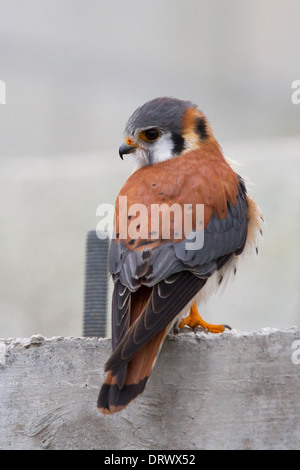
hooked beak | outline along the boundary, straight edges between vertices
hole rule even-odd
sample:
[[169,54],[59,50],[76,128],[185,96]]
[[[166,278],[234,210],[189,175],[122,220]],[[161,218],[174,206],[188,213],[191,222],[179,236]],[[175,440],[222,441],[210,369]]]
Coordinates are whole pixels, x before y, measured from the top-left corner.
[[123,160],[123,155],[125,154],[129,154],[135,151],[137,147],[137,145],[131,142],[130,143],[125,141],[126,142],[123,142],[119,148],[119,154],[121,159]]

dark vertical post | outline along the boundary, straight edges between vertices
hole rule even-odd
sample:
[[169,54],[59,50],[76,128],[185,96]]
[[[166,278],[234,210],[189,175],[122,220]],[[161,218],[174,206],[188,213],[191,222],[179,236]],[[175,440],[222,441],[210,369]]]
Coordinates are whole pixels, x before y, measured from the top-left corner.
[[98,238],[96,231],[91,231],[87,233],[86,254],[85,283],[84,313],[83,332],[84,337],[106,337],[107,312],[108,294],[108,262],[109,240],[108,238],[102,240]]

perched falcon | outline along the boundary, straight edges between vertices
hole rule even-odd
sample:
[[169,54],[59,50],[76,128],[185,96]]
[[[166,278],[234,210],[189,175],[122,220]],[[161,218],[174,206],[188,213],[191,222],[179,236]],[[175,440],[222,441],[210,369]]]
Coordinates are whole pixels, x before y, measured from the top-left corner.
[[[197,304],[222,283],[225,275],[236,271],[238,257],[249,247],[257,248],[262,218],[258,206],[248,195],[244,181],[232,168],[225,158],[206,118],[191,102],[166,97],[152,100],[137,109],[129,119],[125,131],[125,139],[119,150],[121,159],[125,154],[134,154],[138,167],[123,186],[116,200],[115,213],[115,236],[111,242],[109,268],[114,284],[112,303],[112,353],[105,366],[107,374],[98,396],[98,410],[105,414],[118,412],[143,391],[165,337],[173,326],[201,326],[211,332],[222,333],[227,325],[211,325],[203,321],[197,310]],[[165,237],[163,212],[172,207],[179,209],[183,215],[181,221],[169,209],[169,235]],[[183,230],[185,217],[190,212],[190,234]],[[153,230],[153,207],[162,208]],[[189,245],[198,234],[204,235],[202,245]],[[197,217],[196,206],[203,206],[202,218]]]

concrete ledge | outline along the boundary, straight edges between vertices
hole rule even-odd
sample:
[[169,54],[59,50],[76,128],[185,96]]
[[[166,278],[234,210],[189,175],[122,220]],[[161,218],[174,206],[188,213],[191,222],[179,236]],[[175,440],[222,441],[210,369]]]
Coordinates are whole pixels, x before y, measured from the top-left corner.
[[126,408],[122,413],[111,416],[100,416],[96,409],[96,400],[103,377],[103,365],[110,352],[110,340],[91,338],[68,338],[56,337],[49,339],[39,336],[23,339],[0,340],[0,449],[148,449],[152,450],[205,449],[298,449],[300,445],[300,354],[300,341],[300,329],[293,328],[285,330],[266,329],[253,333],[228,332],[222,335],[214,335],[201,332],[184,332],[175,337],[169,337],[166,341],[144,394]]

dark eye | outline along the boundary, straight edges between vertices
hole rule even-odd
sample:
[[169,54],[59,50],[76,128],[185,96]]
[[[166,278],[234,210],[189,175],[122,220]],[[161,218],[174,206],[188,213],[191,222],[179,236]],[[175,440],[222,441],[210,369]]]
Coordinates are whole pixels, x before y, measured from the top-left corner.
[[161,135],[159,130],[155,128],[151,128],[142,132],[140,136],[143,140],[150,142],[152,142],[158,139],[160,136]]

